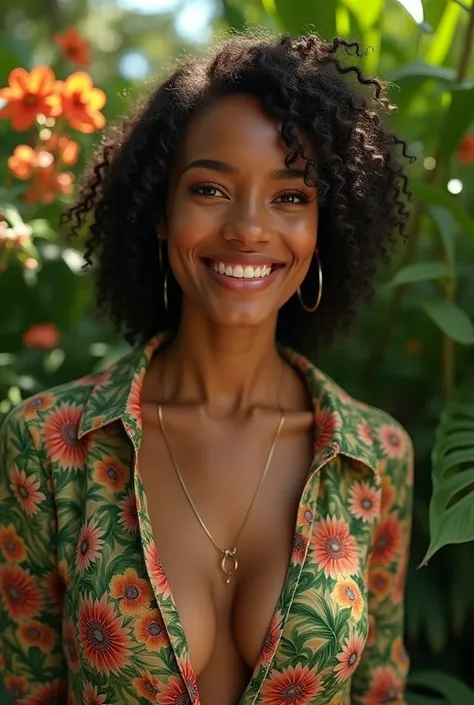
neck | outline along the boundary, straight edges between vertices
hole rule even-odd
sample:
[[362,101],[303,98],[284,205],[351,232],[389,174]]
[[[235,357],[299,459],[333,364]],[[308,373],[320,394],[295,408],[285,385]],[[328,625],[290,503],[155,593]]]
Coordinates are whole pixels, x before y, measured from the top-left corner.
[[165,399],[200,404],[211,414],[220,416],[248,412],[253,408],[265,406],[276,407],[279,403],[279,389],[284,367],[275,346],[276,317],[258,326],[250,327],[221,326],[184,307],[178,332],[172,344],[165,354],[163,361],[163,394]]

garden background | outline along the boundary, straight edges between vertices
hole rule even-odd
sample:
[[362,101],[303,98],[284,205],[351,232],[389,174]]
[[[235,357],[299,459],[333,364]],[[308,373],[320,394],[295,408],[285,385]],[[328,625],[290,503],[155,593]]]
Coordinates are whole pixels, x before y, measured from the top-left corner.
[[[80,241],[72,246],[60,232],[59,217],[104,126],[124,114],[139,89],[164,75],[173,58],[184,52],[201,52],[216,33],[255,24],[298,34],[310,26],[328,40],[336,34],[361,41],[368,53],[356,61],[367,75],[378,74],[390,82],[390,96],[400,109],[390,119],[417,159],[411,168],[413,205],[408,242],[382,274],[374,307],[363,312],[350,339],[338,341],[315,361],[353,395],[388,410],[405,425],[415,441],[416,477],[412,544],[406,596],[406,635],[412,666],[409,701],[410,705],[474,705],[473,635],[474,631],[474,501],[470,493],[474,484],[474,326],[474,0],[240,0],[3,0],[0,12],[0,88],[0,129],[0,419],[14,405],[32,393],[107,366],[127,349],[108,324],[94,313],[92,276],[81,271]],[[9,696],[0,691],[0,704],[9,705]],[[50,98],[53,76],[60,81]],[[429,562],[422,567],[430,541]]]

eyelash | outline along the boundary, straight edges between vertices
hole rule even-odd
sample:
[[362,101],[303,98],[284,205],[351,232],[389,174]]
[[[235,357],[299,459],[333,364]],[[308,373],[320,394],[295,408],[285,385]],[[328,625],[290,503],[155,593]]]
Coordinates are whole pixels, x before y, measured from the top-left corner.
[[[204,194],[199,191],[206,189],[213,189],[217,191],[221,190],[219,186],[211,182],[203,182],[201,183],[192,185],[189,189],[191,193],[203,196],[212,197],[214,196],[210,194]],[[296,190],[289,190],[279,194],[279,198],[286,196],[294,196],[300,199],[301,203],[305,204],[310,203],[312,199],[309,195],[304,192]],[[283,202],[292,205],[298,205],[293,203]]]

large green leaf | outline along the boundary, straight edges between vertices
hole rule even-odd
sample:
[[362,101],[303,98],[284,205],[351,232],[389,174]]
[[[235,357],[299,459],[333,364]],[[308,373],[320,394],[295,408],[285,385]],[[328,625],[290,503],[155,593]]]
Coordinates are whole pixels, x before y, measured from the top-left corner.
[[401,285],[423,281],[440,279],[452,276],[451,270],[446,263],[439,261],[433,261],[429,262],[424,262],[408,265],[399,270],[393,278],[386,286],[393,287]]
[[444,333],[457,342],[466,345],[474,344],[474,326],[472,322],[464,312],[455,304],[442,298],[418,298],[417,303]]
[[410,186],[415,199],[422,201],[428,205],[432,205],[445,208],[452,212],[464,232],[474,239],[474,220],[455,197],[445,190],[438,187],[425,184],[420,181],[413,180]]
[[442,413],[432,454],[432,472],[433,492],[430,505],[429,517],[430,525],[430,544],[423,562],[425,564],[442,547],[449,544],[463,543],[474,540],[474,498],[472,492],[474,485],[474,388],[468,393],[464,388],[462,392],[457,392],[447,404]]
[[309,25],[313,25],[316,32],[321,35],[324,39],[332,39],[336,34],[336,2],[331,2],[319,3],[314,0],[299,0],[296,2],[293,0],[261,0],[266,8],[269,2],[273,4],[284,28],[288,31],[294,34],[303,33],[308,30]]
[[[457,678],[438,671],[428,670],[426,671],[417,671],[410,675],[408,681],[410,686],[415,686],[432,691],[443,696],[445,702],[449,705],[467,705],[474,702],[474,691]],[[434,701],[438,704],[439,700]]]
[[452,89],[451,94],[451,100],[444,124],[440,139],[440,148],[443,155],[447,160],[451,156],[458,146],[461,140],[474,118],[473,112],[474,100],[474,82],[457,86]]

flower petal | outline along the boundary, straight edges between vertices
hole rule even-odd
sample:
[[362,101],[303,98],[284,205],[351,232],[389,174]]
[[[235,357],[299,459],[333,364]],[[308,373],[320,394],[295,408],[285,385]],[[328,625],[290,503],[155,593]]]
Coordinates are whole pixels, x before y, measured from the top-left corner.
[[66,92],[69,94],[76,92],[89,92],[93,87],[91,76],[85,72],[75,72],[69,76],[66,80]]
[[21,67],[17,67],[10,72],[8,81],[10,86],[23,94],[28,92],[28,87],[29,73],[25,69]]
[[31,71],[29,79],[29,91],[33,93],[40,93],[42,94],[47,93],[52,90],[55,80],[55,75],[51,68],[47,66],[37,66]]
[[105,105],[106,101],[106,95],[104,91],[98,88],[93,88],[89,93],[87,97],[88,102],[88,106],[93,110],[99,110]]

